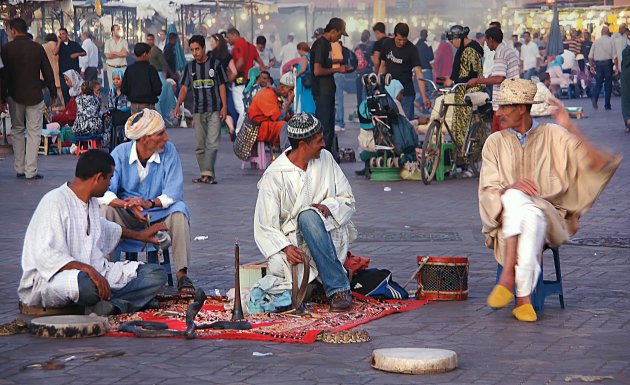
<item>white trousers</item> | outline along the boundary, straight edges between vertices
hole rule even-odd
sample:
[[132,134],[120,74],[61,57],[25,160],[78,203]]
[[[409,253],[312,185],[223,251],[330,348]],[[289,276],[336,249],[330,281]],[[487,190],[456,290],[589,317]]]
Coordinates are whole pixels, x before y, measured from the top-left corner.
[[238,112],[239,116],[236,126],[236,134],[240,131],[245,118],[245,114],[243,98],[243,94],[245,85],[238,86],[233,84],[231,89],[233,102],[236,110]]
[[516,297],[528,297],[535,287],[541,270],[538,259],[544,245],[546,232],[546,222],[543,212],[535,206],[531,198],[519,190],[509,189],[501,197],[503,208],[503,218],[502,231],[506,239],[518,235],[517,254],[515,269]]

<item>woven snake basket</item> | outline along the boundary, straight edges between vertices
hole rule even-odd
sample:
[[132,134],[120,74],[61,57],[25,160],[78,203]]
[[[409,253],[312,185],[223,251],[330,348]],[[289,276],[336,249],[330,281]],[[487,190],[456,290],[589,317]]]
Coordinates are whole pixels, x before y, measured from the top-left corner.
[[234,152],[238,158],[244,161],[249,159],[254,145],[257,141],[257,138],[260,126],[259,124],[253,122],[248,118],[246,118],[243,124],[241,129],[238,133],[234,142],[233,147]]

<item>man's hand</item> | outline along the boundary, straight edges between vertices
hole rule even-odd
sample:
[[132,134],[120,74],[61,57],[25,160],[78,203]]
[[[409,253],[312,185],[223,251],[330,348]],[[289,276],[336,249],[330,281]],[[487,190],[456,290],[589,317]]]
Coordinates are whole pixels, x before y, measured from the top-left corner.
[[346,69],[345,73],[351,73],[355,71],[355,69],[351,66],[346,65],[345,68]]
[[614,76],[618,76],[619,75],[619,71],[617,67],[615,67],[614,70]]
[[479,83],[477,78],[472,78],[474,79],[470,79],[466,84],[466,88],[472,88],[478,85]]
[[91,268],[86,273],[93,282],[97,288],[100,300],[110,300],[111,291],[110,286],[107,280],[99,273],[95,269]]
[[551,116],[555,119],[557,124],[565,128],[570,131],[573,126],[574,126],[570,120],[570,116],[568,112],[565,108],[562,102],[555,98],[550,98],[549,103],[554,107],[551,111]]
[[85,78],[85,73],[86,72],[82,71],[81,70],[80,75],[82,78]]
[[539,191],[538,186],[532,181],[528,179],[521,179],[508,188],[509,189],[515,189],[520,191],[530,196],[538,195]]
[[285,247],[282,251],[286,254],[288,262],[293,265],[296,265],[304,262],[305,254],[305,252],[295,246],[291,245]]
[[430,99],[429,99],[425,97],[423,100],[423,103],[426,110],[430,109],[432,104]]
[[147,243],[151,243],[155,245],[159,244],[159,243],[155,236],[158,231],[168,231],[168,229],[164,223],[160,222],[155,224],[144,230],[138,232],[138,240]]
[[590,66],[590,70],[591,74],[595,75],[596,74],[596,70],[595,70],[594,66]]
[[147,221],[146,217],[144,217],[142,213],[143,209],[139,206],[135,205],[137,206],[132,206],[129,208],[128,208],[132,213],[136,219],[137,219],[142,223],[146,223]]
[[326,218],[330,217],[332,215],[328,207],[322,204],[312,204],[311,206],[315,208],[319,211],[320,211],[322,215]]
[[227,115],[227,107],[223,106],[222,105],[220,112],[220,120],[223,121],[226,119]]
[[175,118],[178,119],[182,118],[181,117],[180,111],[180,107],[178,104],[175,109],[173,113]]
[[127,198],[123,201],[125,202],[124,208],[129,209],[133,208],[134,206],[138,206],[143,210],[151,208],[152,205],[150,201],[145,200],[139,197],[129,197],[131,198]]

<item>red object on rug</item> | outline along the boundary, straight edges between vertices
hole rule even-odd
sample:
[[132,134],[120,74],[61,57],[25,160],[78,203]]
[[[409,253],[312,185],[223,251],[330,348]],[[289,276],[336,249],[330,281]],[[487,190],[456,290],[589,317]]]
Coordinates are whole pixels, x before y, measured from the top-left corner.
[[[324,331],[344,331],[391,314],[409,311],[423,306],[429,302],[425,300],[395,300],[379,301],[354,293],[354,309],[346,313],[328,313],[328,305],[315,304],[307,309],[314,314],[312,318],[299,317],[274,313],[251,315],[245,318],[253,325],[251,330],[227,330],[197,329],[197,339],[226,339],[268,341],[309,344],[315,342],[318,335]],[[104,335],[112,337],[135,337],[129,333],[117,332],[117,327],[123,323],[135,320],[163,322],[168,325],[169,329],[182,331],[186,330],[185,319],[185,311],[190,300],[175,301],[171,297],[169,302],[163,303],[164,308],[143,312],[120,315],[114,317],[114,324],[111,331]],[[196,319],[196,323],[208,323],[231,320],[231,312],[224,310],[224,302],[215,297],[207,299]],[[173,338],[184,338],[178,336]]]

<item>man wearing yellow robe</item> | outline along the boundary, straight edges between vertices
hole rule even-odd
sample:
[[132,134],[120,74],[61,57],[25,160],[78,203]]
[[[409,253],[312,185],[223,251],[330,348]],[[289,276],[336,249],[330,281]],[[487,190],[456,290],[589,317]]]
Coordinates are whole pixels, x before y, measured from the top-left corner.
[[483,163],[479,184],[479,198],[480,214],[487,246],[493,249],[496,260],[504,267],[498,283],[489,296],[487,302],[490,307],[501,308],[510,304],[516,292],[516,306],[512,313],[519,321],[536,321],[536,314],[531,303],[531,294],[540,273],[539,257],[545,243],[557,247],[569,239],[578,229],[578,220],[593,204],[616,170],[621,160],[620,156],[610,154],[595,147],[571,121],[567,112],[560,102],[554,101],[555,109],[553,113],[556,123],[539,124],[533,120],[530,114],[537,88],[531,81],[516,78],[503,81],[497,100],[499,106],[498,115],[502,130],[491,135],[485,143],[483,151]]

